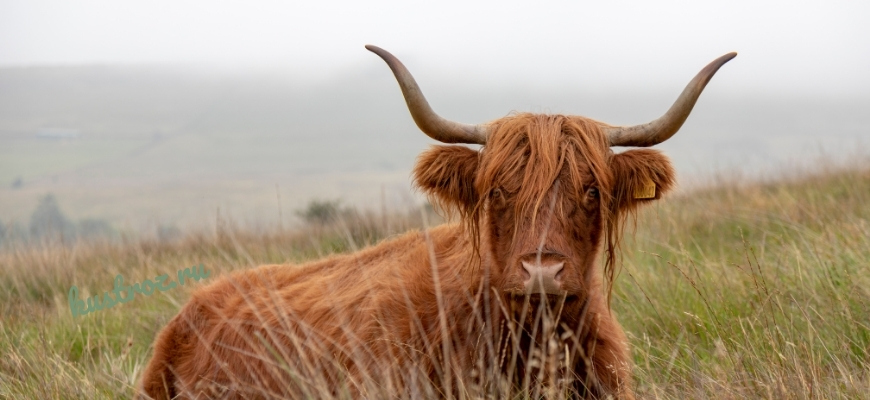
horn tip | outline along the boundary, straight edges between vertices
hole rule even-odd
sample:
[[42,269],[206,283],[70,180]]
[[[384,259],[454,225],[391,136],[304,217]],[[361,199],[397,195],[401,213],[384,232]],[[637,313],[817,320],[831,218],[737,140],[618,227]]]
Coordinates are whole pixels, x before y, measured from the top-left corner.
[[368,44],[370,45],[365,45],[365,48],[378,56],[384,60],[389,64],[394,63],[398,63],[398,60],[389,52],[377,46]]
[[377,54],[380,52],[384,52],[385,51],[381,48],[377,46],[369,44],[368,44],[364,46],[366,47],[365,48],[370,51]]
[[731,52],[726,54],[719,57],[706,66],[699,74],[699,76],[705,76],[704,85],[705,85],[716,71],[722,66],[737,56],[737,52]]
[[723,63],[729,61],[737,56],[738,53],[736,52],[730,52],[720,57]]

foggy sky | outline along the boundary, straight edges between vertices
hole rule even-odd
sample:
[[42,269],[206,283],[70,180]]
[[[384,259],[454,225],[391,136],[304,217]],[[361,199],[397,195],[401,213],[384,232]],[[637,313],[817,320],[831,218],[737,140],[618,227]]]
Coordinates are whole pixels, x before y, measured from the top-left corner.
[[740,53],[714,81],[731,92],[809,92],[835,96],[870,93],[870,1],[770,1],[736,0],[726,2],[642,1],[578,2],[462,1],[414,2],[402,1],[346,2],[158,0],[131,2],[111,0],[0,0],[0,67],[46,65],[149,64],[194,66],[206,71],[283,73],[298,79],[325,80],[350,70],[383,71],[383,64],[362,47],[370,42],[397,54],[416,75],[451,76],[460,81],[484,81],[506,85],[575,85],[577,90],[640,85],[653,89],[685,84],[704,64],[731,50]]

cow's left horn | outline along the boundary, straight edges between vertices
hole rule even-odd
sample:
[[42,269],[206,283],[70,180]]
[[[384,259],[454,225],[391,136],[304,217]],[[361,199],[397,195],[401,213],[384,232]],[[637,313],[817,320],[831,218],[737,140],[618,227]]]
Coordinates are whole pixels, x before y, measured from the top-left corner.
[[669,110],[661,117],[649,123],[627,127],[608,127],[604,129],[609,138],[611,146],[626,146],[649,147],[665,141],[675,134],[686,120],[705,86],[720,67],[736,56],[737,52],[732,52],[718,58],[701,70],[687,86]]
[[488,133],[487,125],[473,125],[460,123],[444,119],[435,113],[429,105],[413,77],[404,65],[394,56],[388,52],[376,46],[366,44],[365,48],[380,56],[388,65],[393,72],[399,84],[412,117],[419,128],[430,137],[444,143],[456,143],[485,144]]

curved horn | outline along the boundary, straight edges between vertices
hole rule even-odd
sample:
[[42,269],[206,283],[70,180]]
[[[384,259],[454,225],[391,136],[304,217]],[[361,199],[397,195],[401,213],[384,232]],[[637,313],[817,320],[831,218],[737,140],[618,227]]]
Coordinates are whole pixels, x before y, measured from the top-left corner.
[[376,46],[366,44],[365,48],[380,56],[388,65],[393,72],[400,86],[410,112],[419,129],[432,138],[444,143],[456,143],[485,144],[489,129],[484,125],[470,125],[447,120],[436,114],[429,105],[416,82],[408,70],[398,59],[388,52]]
[[686,87],[672,106],[662,117],[645,124],[626,127],[607,127],[603,129],[608,136],[611,146],[626,146],[649,147],[665,141],[675,134],[686,120],[705,86],[720,67],[736,56],[737,52],[732,52],[718,58],[702,69]]

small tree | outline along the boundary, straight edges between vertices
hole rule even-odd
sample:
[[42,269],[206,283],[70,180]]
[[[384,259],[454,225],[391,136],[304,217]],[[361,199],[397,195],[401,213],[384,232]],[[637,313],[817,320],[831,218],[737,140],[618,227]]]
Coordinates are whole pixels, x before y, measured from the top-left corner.
[[63,213],[60,209],[54,196],[49,194],[42,198],[31,216],[30,223],[30,234],[32,238],[54,237],[70,239],[75,238],[75,226]]
[[335,221],[341,217],[345,217],[350,211],[341,205],[341,200],[315,200],[310,201],[305,209],[296,211],[296,215],[303,219],[306,223],[311,224],[325,225]]

